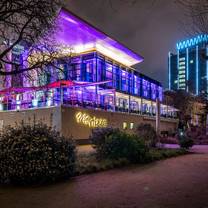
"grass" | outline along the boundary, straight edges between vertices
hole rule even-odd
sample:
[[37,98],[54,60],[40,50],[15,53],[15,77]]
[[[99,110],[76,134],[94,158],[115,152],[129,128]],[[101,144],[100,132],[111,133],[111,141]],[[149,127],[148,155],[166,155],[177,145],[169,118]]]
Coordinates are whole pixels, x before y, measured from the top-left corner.
[[[93,173],[107,170],[115,168],[123,167],[132,164],[128,160],[123,158],[116,160],[112,160],[108,159],[98,160],[95,153],[80,153],[77,159],[77,164],[76,175],[79,175]],[[180,149],[150,149],[150,150],[147,155],[146,162],[147,163],[165,159],[182,155],[187,154],[187,151]]]

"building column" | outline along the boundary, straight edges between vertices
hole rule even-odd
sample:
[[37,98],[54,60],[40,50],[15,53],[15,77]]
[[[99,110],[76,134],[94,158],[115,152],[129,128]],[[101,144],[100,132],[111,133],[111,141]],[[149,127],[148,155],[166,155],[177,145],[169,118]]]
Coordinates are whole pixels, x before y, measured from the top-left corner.
[[177,50],[177,70],[178,74],[177,81],[178,82],[177,84],[178,86],[177,87],[179,90],[179,50]]
[[160,134],[160,102],[158,98],[156,100],[156,132],[159,137]]
[[169,90],[171,90],[171,54],[169,51],[168,56],[168,74],[169,72],[168,77],[169,81],[168,79],[169,83]]
[[186,91],[189,92],[189,50],[187,47],[186,52]]
[[199,93],[199,53],[198,46],[196,46],[196,95],[200,94]]
[[64,96],[63,91],[63,87],[61,83],[60,85],[60,105],[63,105],[63,100]]
[[128,98],[128,113],[132,112],[131,111],[131,105],[130,107],[131,103],[131,97],[129,93]]
[[[206,88],[206,93],[208,93],[208,60],[206,60],[206,81],[207,79]],[[208,56],[208,45],[206,48],[206,56]]]
[[116,110],[116,90],[115,89],[113,94],[114,96],[114,113]]
[[153,116],[153,101],[151,101],[151,116]]

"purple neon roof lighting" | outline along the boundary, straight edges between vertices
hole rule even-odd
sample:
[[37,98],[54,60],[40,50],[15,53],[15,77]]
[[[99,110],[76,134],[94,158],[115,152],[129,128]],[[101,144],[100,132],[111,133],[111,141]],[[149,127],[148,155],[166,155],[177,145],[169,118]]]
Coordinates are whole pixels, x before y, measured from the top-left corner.
[[76,53],[81,53],[93,50],[96,50],[104,55],[117,61],[127,66],[131,66],[143,61],[143,57],[137,54],[126,47],[117,41],[111,38],[105,34],[89,24],[85,21],[74,15],[70,12],[63,9],[59,12],[58,21],[59,28],[55,36],[57,43],[64,46],[63,50],[67,48],[71,50]]

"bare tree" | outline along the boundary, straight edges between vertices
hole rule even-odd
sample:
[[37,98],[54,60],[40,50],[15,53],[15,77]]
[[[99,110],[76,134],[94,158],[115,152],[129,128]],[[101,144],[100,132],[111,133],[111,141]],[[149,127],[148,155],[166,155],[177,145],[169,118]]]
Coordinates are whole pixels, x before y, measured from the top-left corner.
[[190,21],[188,25],[191,29],[190,32],[193,33],[208,33],[208,0],[176,0],[176,3],[180,5],[184,10],[186,15],[189,19]]
[[54,46],[52,38],[53,34],[56,29],[56,23],[55,18],[57,15],[61,6],[61,0],[1,0],[0,3],[0,76],[15,75],[30,71],[31,70],[44,68],[47,64],[52,63],[54,59],[58,56],[58,49]]

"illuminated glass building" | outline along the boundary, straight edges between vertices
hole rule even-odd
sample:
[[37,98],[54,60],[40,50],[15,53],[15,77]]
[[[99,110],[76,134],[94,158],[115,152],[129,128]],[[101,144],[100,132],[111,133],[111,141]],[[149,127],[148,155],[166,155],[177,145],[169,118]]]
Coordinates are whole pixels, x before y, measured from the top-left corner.
[[208,54],[208,45],[207,47],[208,39],[208,35],[204,34],[203,35],[199,35],[191,39],[180,42],[176,44],[177,54],[169,53],[168,61],[169,79],[169,90],[176,90],[178,89],[185,90],[195,95],[203,94],[208,92],[208,61],[206,57]]
[[[56,42],[63,47],[61,52],[66,53],[71,52],[68,58],[65,58],[64,62],[58,59],[56,62],[57,68],[61,68],[63,72],[49,65],[40,76],[34,71],[32,75],[34,81],[29,80],[24,76],[19,75],[11,77],[8,76],[4,81],[0,95],[0,109],[5,110],[10,110],[51,106],[62,104],[88,106],[93,106],[96,108],[104,108],[109,110],[130,111],[149,114],[155,114],[156,102],[157,97],[162,103],[163,97],[163,90],[161,84],[157,81],[150,78],[136,71],[132,66],[143,61],[142,57],[108,36],[91,25],[73,14],[65,10],[61,10],[58,19],[60,29],[56,34]],[[23,49],[20,45],[13,51],[12,58],[16,61],[20,62]]]

